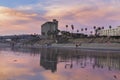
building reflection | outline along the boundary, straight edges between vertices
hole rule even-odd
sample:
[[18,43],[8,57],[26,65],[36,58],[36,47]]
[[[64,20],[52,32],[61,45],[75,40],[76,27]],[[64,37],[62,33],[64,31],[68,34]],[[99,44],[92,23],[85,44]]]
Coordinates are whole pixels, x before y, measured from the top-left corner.
[[109,70],[115,69],[120,70],[120,54],[116,54],[107,52],[102,52],[88,51],[72,50],[56,49],[48,49],[50,48],[46,49],[42,50],[42,51],[40,59],[40,65],[47,70],[52,70],[50,71],[55,72],[57,69],[57,65],[58,63],[62,63],[65,69],[69,68],[71,69],[75,67],[73,66],[77,66],[81,68],[85,68],[89,66],[90,66],[94,69],[102,68],[100,69],[107,68]]
[[95,57],[95,61],[93,66],[99,68],[107,67],[108,69],[109,70],[116,69],[120,70],[120,56],[116,56],[112,54],[111,55],[109,54],[105,56],[99,56]]
[[41,53],[40,61],[40,65],[43,67],[47,70],[52,70],[50,71],[54,72],[58,69],[57,68],[58,54],[58,50],[52,50],[48,48],[44,49],[43,49]]
[[[71,68],[70,69],[74,68],[74,66],[77,66],[81,68],[85,68],[89,66],[90,66],[94,69],[98,69],[99,68],[101,69],[106,68],[111,71],[111,70],[115,69],[116,70],[120,70],[120,55],[118,51],[118,53],[114,52],[104,52],[88,51],[84,51],[73,49],[64,49],[48,48],[42,48],[38,49],[34,48],[29,48],[25,49],[19,48],[14,48],[10,49],[11,50],[15,52],[21,52],[19,53],[14,53],[17,55],[27,54],[27,53],[31,56],[40,56],[38,55],[42,56],[40,58],[40,66],[41,66],[47,70],[51,70],[53,72],[57,71],[57,65],[58,63],[62,63],[65,69]],[[1,52],[3,50],[1,49],[0,49]],[[4,49],[7,50],[9,51],[9,49],[8,49]]]

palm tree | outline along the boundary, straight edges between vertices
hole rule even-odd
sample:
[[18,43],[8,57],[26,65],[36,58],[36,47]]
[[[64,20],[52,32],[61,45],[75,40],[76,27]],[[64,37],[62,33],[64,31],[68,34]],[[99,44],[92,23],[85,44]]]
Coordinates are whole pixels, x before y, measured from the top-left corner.
[[94,26],[93,27],[95,34],[96,37],[97,32],[96,28],[98,27]]
[[90,32],[92,36],[93,31],[90,31]]
[[98,35],[99,37],[100,33],[97,31],[99,31],[103,28],[99,27],[96,29],[97,36]]
[[85,34],[87,32],[87,28],[85,28]]
[[96,27],[96,26],[93,27],[95,31]]
[[68,28],[68,25],[66,25],[66,32]]
[[72,35],[70,36],[73,36],[74,25],[71,25],[72,31]]
[[109,28],[110,30],[109,35],[111,32],[111,30],[112,26],[110,24]]
[[110,29],[113,27],[110,25],[109,28]]
[[74,26],[75,25],[71,25],[72,31],[73,34]]
[[104,26],[101,28],[104,29]]
[[87,28],[85,28],[85,31],[87,31]]
[[101,30],[101,27],[98,27],[98,30]]
[[80,30],[77,30],[77,34],[79,31]]
[[84,31],[83,27],[82,29],[81,27],[81,31]]

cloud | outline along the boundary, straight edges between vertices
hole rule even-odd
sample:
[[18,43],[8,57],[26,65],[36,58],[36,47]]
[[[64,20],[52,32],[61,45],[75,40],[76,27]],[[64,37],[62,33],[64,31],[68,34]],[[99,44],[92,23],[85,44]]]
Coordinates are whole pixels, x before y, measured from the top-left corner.
[[[2,62],[0,64],[0,80],[17,80],[15,79],[20,80],[26,80],[26,78],[28,78],[27,80],[32,80],[34,79],[29,79],[30,76],[34,77],[32,78],[39,77],[39,78],[41,77],[36,75],[40,73],[40,70],[42,73],[43,69],[41,67],[40,69],[40,65],[39,67],[37,63],[38,59],[37,57],[37,59],[33,59],[33,57],[29,55],[33,55],[32,54],[28,54],[25,57],[26,54],[20,54],[19,56],[15,55],[14,52],[7,51],[3,51],[1,55],[0,54],[0,59]],[[5,55],[10,54],[12,55],[10,56],[1,56],[5,54]],[[16,62],[12,61],[14,60],[17,59],[17,60]],[[20,53],[22,52],[18,52],[16,53]],[[29,56],[29,58],[27,57],[27,56]],[[26,77],[24,77],[25,75]]]
[[94,25],[99,26],[107,26],[111,25],[115,26],[119,25],[120,15],[119,16],[120,12],[119,10],[118,10],[120,6],[115,4],[119,4],[118,3],[112,0],[109,1],[111,2],[97,0],[99,1],[97,2],[94,0],[85,1],[87,0],[83,1],[83,4],[77,5],[77,3],[76,2],[80,3],[80,1],[76,1],[74,4],[73,0],[72,2],[69,2],[72,4],[67,3],[69,4],[63,3],[65,4],[58,4],[60,3],[53,5],[52,5],[48,7],[46,7],[47,12],[48,11],[45,15],[45,17],[51,19],[49,18],[54,18],[54,17],[59,19],[63,22],[61,23],[74,24],[77,26],[78,26],[77,28],[79,29],[79,26],[89,27],[87,28],[94,26]]
[[0,14],[2,18],[0,18],[0,20],[10,20],[17,19],[15,20],[19,19],[24,20],[28,20],[32,17],[37,16],[37,14],[28,14],[18,11],[8,8],[4,7],[0,7]]
[[13,33],[15,34],[17,30],[17,33],[32,33],[37,32],[35,33],[40,33],[40,25],[45,22],[49,20],[51,20],[55,18],[59,21],[59,29],[65,30],[65,27],[63,27],[67,24],[69,25],[73,24],[75,25],[75,29],[80,29],[80,27],[84,27],[93,28],[91,27],[95,25],[98,26],[106,26],[106,27],[110,25],[115,26],[119,26],[120,15],[120,9],[119,11],[120,5],[119,6],[120,1],[118,0],[83,0],[70,0],[72,1],[66,0],[47,0],[43,2],[41,2],[25,5],[19,5],[13,9],[14,8],[2,7],[1,5],[0,10],[0,24],[1,34],[9,33],[13,34]]
[[[20,33],[18,34],[27,33],[34,33],[32,32],[36,33],[37,32],[36,30],[38,29],[40,29],[40,23],[44,21],[44,19],[40,14],[36,13],[32,13],[20,11],[5,7],[0,7],[0,24],[1,34],[10,34],[8,33],[13,34]],[[35,31],[35,27],[36,29]]]

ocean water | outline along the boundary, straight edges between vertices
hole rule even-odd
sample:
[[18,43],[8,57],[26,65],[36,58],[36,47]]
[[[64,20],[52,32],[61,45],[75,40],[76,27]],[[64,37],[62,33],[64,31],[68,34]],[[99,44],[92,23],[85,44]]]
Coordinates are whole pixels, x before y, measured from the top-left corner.
[[25,48],[27,49],[19,48],[0,48],[0,80],[120,80],[120,52],[102,51],[94,51],[86,50],[70,49],[66,49],[48,48],[42,48],[38,49],[34,48],[35,49]]

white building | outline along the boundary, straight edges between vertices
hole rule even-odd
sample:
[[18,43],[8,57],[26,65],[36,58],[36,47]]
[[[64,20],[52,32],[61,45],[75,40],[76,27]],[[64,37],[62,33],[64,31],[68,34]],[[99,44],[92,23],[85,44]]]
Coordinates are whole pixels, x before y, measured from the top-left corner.
[[54,18],[52,22],[47,22],[42,25],[41,26],[41,35],[47,38],[51,36],[51,33],[57,30],[58,30],[58,21],[55,19]]
[[118,28],[104,30],[103,29],[98,31],[99,35],[102,36],[120,36],[120,26],[116,27]]

